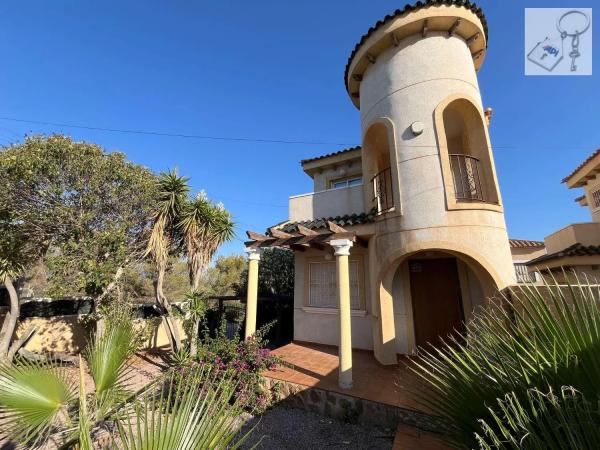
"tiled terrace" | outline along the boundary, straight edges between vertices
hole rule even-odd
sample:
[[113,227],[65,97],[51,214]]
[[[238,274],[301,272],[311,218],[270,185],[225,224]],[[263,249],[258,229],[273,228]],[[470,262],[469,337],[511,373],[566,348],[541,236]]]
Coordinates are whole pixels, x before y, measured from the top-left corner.
[[[395,410],[399,408],[409,413],[413,412],[415,416],[423,416],[426,411],[411,398],[405,387],[411,383],[412,376],[402,360],[396,366],[383,366],[378,363],[370,351],[353,350],[353,380],[354,384],[352,389],[343,389],[338,386],[338,364],[337,347],[306,343],[294,342],[275,350],[274,354],[282,358],[290,367],[280,367],[265,374],[268,378],[302,386],[307,389],[314,388],[355,398],[384,405]],[[396,434],[393,450],[443,450],[447,448],[437,435],[400,423]],[[435,426],[429,425],[427,429],[436,430]],[[423,420],[416,419],[417,424]]]
[[353,389],[343,389],[338,386],[338,364],[337,347],[308,343],[302,343],[294,342],[274,350],[274,354],[280,357],[293,367],[280,367],[265,374],[269,378],[290,382],[305,386],[318,388],[406,409],[423,410],[409,396],[405,389],[400,387],[406,384],[411,375],[404,365],[402,360],[397,366],[384,366],[378,363],[370,351],[353,350]]

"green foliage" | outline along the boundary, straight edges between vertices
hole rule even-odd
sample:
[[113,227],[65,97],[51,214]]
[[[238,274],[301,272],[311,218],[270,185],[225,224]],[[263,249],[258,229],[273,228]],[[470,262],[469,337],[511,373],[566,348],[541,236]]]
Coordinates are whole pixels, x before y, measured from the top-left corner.
[[274,356],[266,346],[264,338],[271,325],[269,324],[259,330],[251,337],[243,341],[235,339],[230,339],[226,336],[224,326],[219,329],[215,337],[211,337],[207,329],[200,343],[199,351],[193,358],[192,362],[187,361],[181,369],[183,378],[187,377],[188,371],[192,371],[199,367],[208,367],[216,373],[235,373],[239,378],[239,382],[236,387],[236,398],[240,405],[247,410],[258,413],[262,412],[271,404],[272,398],[271,393],[266,387],[262,375],[264,371],[274,368],[282,362],[278,357]]
[[172,375],[166,384],[167,388],[141,396],[128,411],[124,411],[118,424],[117,447],[127,450],[153,449],[157,450],[186,449],[195,450],[237,448],[243,441],[245,436],[235,441],[238,430],[240,407],[234,394],[238,379],[235,373],[216,372],[208,367],[196,367],[186,372],[186,376]]
[[482,435],[476,435],[482,450],[503,449],[558,450],[585,449],[596,449],[600,440],[600,412],[597,402],[593,405],[572,387],[563,387],[559,396],[550,391],[546,394],[534,389],[528,390],[526,399],[522,402],[513,392],[498,400],[498,411],[489,408],[493,427],[482,421]]
[[232,255],[228,256],[221,256],[216,259],[214,266],[207,269],[203,285],[217,296],[235,295],[247,265],[246,258],[242,255]]
[[89,366],[90,373],[94,381],[97,413],[98,418],[103,416],[116,404],[124,399],[128,394],[126,385],[131,376],[131,369],[128,361],[136,349],[134,345],[138,342],[129,309],[117,309],[107,315],[105,332],[92,340],[86,348],[84,354]]
[[[27,266],[45,254],[50,271],[51,295],[79,294],[98,295],[111,280],[117,269],[143,248],[143,236],[149,224],[148,220],[155,192],[154,175],[147,169],[127,161],[121,152],[107,153],[99,146],[58,135],[29,137],[22,143],[13,145],[0,152],[0,192],[7,193],[0,200],[0,236],[8,235],[13,243],[20,240],[24,242],[19,261]],[[0,253],[8,246],[0,244]]]
[[[600,288],[584,284],[569,285],[565,288],[555,284],[542,287],[531,285],[513,289],[509,294],[480,312],[468,326],[466,335],[453,338],[449,345],[421,350],[410,366],[424,384],[415,394],[433,411],[448,419],[455,429],[454,443],[467,449],[476,445],[476,434],[481,434],[481,423],[487,436],[501,435],[519,418],[508,414],[518,405],[526,410],[528,415],[535,416],[535,408],[552,405],[544,403],[540,397],[532,397],[531,389],[536,388],[541,391],[562,392],[564,386],[571,386],[581,393],[591,402],[597,403],[600,398],[600,327]],[[504,407],[504,415],[497,415],[489,406],[498,404],[498,399],[513,402],[512,406]]]
[[[293,297],[294,287],[294,255],[292,251],[279,248],[267,248],[263,252],[259,266],[258,287],[258,292],[259,296],[270,297]],[[240,285],[237,292],[243,296],[247,291],[247,267],[242,276]]]
[[51,363],[22,361],[17,364],[3,363],[0,367],[0,414],[3,418],[0,427],[1,436],[20,442],[29,442],[33,446],[43,442],[56,427],[66,420],[69,405],[77,398],[75,385],[69,378],[63,368],[57,366]]

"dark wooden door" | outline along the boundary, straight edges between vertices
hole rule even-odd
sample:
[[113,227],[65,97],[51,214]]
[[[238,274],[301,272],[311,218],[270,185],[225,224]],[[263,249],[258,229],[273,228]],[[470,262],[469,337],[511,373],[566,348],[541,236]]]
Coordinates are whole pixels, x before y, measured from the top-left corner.
[[445,337],[452,333],[454,329],[462,330],[464,317],[456,259],[452,258],[445,259],[431,259],[409,260],[409,268],[416,344],[422,346],[429,342],[435,345],[439,343],[439,337]]

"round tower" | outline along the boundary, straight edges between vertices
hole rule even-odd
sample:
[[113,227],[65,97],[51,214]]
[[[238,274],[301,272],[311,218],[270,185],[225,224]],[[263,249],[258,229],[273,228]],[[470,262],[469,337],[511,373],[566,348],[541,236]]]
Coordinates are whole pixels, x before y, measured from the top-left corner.
[[[499,289],[513,283],[515,277],[486,119],[476,73],[483,63],[487,46],[487,23],[481,10],[467,0],[428,0],[395,12],[376,24],[361,39],[350,56],[345,72],[345,83],[352,100],[360,111],[363,142],[362,160],[365,185],[365,202],[377,212],[376,231],[369,244],[372,309],[376,318],[374,325],[375,352],[381,362],[391,362],[397,353],[408,353],[437,334],[444,334],[448,325],[431,325],[431,312],[454,317],[455,322],[467,320],[473,308]],[[450,290],[455,290],[450,299],[435,300]]]

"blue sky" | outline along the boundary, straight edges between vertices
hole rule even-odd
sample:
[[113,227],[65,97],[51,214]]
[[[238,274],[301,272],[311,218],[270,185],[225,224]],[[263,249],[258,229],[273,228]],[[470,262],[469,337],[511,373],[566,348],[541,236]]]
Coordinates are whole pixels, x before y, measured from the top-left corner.
[[[291,145],[251,142],[203,140],[96,131],[0,120],[0,144],[16,141],[28,133],[60,132],[126,153],[130,159],[158,171],[174,167],[192,178],[194,189],[205,189],[211,198],[222,201],[234,213],[240,239],[222,248],[222,254],[241,252],[245,229],[260,230],[287,218],[287,196],[311,191],[311,180],[300,169],[299,160],[360,143],[359,116],[344,90],[343,73],[347,59],[356,42],[376,21],[407,2],[373,1],[230,1],[208,2],[158,1],[4,0],[0,5],[0,117],[169,133],[324,142],[332,145]],[[571,222],[590,221],[588,212],[573,202],[580,193],[566,189],[560,180],[600,145],[600,88],[598,75],[587,77],[525,77],[523,65],[524,7],[593,7],[593,1],[481,0],[490,28],[489,50],[479,78],[485,105],[495,108],[491,133],[510,237],[538,239]],[[600,45],[595,35],[594,40],[597,58]]]

